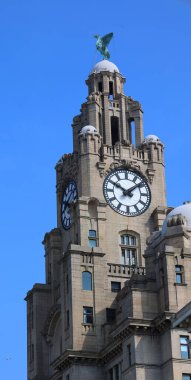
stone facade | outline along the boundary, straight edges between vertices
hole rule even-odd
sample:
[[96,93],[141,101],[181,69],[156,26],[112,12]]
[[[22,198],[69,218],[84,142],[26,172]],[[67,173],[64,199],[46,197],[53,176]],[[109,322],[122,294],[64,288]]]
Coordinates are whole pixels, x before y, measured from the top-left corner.
[[[92,71],[87,80],[88,92],[87,101],[82,104],[80,115],[73,118],[73,140],[74,150],[72,154],[63,155],[56,165],[57,209],[57,227],[45,235],[43,243],[45,248],[46,284],[35,284],[27,294],[28,380],[133,380],[191,380],[190,338],[191,304],[191,228],[183,214],[165,218],[172,209],[167,207],[166,202],[163,144],[155,135],[144,139],[143,129],[142,110],[140,103],[125,95],[123,88],[125,78],[116,70],[107,71],[107,65],[105,61],[103,71],[101,61],[98,71]],[[123,169],[141,177],[149,186],[151,193],[151,202],[146,210],[136,216],[123,215],[111,208],[104,196],[103,189],[104,180],[110,173],[114,173],[118,169]],[[72,201],[64,201],[63,195],[71,181],[75,181],[78,196]],[[63,228],[62,217],[63,213],[71,218],[70,228]],[[126,196],[133,199],[135,192],[140,190],[135,189]]]

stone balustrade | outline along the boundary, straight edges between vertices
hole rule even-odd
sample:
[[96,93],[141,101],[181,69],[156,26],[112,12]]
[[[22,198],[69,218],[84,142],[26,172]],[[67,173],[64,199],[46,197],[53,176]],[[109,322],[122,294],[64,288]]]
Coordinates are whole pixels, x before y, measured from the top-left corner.
[[145,269],[145,267],[139,266],[133,266],[125,265],[121,264],[107,263],[108,267],[108,274],[114,276],[127,277],[127,278],[132,276],[133,274],[144,275],[146,274]]

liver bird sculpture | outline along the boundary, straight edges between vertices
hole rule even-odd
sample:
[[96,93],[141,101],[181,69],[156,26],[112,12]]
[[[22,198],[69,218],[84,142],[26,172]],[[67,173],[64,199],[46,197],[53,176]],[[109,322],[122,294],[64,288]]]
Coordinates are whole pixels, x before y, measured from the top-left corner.
[[96,47],[96,48],[102,55],[104,60],[105,59],[109,59],[110,57],[109,51],[108,51],[107,47],[109,44],[113,36],[113,33],[108,33],[110,34],[107,34],[102,37],[101,37],[98,35],[94,35],[95,38],[97,38]]

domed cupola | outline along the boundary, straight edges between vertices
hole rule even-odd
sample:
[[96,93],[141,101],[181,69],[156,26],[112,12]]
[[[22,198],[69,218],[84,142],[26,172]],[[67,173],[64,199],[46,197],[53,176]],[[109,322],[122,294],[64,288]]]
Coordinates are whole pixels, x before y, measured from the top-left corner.
[[85,126],[80,130],[79,135],[85,136],[87,134],[96,134],[98,133],[96,128],[94,126],[90,125],[87,125]]
[[143,144],[158,143],[162,143],[162,142],[158,136],[150,134],[151,135],[146,136],[143,141]]
[[111,73],[117,72],[118,74],[119,72],[119,70],[117,66],[113,63],[105,59],[101,61],[96,63],[92,69],[90,74],[94,73],[97,74],[101,72],[107,71]]
[[163,236],[167,231],[167,228],[170,227],[181,225],[187,227],[185,228],[191,229],[191,202],[184,202],[184,204],[177,207],[172,210],[167,216],[163,224],[162,232]]
[[115,64],[110,61],[103,59],[103,60],[96,63],[93,67],[86,82],[88,86],[89,92],[88,90],[89,95],[92,93],[98,93],[103,94],[103,93],[108,96],[115,97],[120,94],[124,92],[123,88],[124,82],[125,84],[125,79],[121,74],[118,68]]

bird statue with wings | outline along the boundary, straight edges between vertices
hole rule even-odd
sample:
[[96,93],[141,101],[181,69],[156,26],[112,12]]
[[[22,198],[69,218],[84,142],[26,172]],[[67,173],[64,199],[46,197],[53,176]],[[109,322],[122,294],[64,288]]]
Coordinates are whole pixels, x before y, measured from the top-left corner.
[[96,44],[96,48],[102,55],[104,60],[105,59],[109,59],[110,57],[109,51],[108,51],[107,47],[109,44],[113,36],[113,33],[108,33],[110,34],[107,34],[102,37],[101,37],[98,35],[94,35],[94,36],[97,40]]

